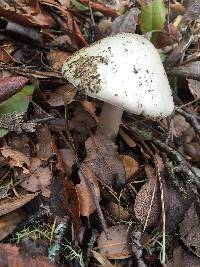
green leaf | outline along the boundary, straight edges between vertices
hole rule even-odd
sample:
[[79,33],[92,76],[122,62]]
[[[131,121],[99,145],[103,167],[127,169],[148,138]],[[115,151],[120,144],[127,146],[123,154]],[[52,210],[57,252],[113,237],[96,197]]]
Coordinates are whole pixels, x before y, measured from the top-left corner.
[[[34,86],[32,85],[26,85],[22,90],[11,97],[5,101],[0,104],[0,116],[3,114],[11,113],[16,112],[26,112],[30,101],[31,99],[32,94],[34,90]],[[2,137],[8,133],[8,132],[6,129],[2,128],[0,128],[0,137]]]
[[[143,5],[141,9],[141,12],[139,16],[139,26],[142,33],[144,33],[156,30],[161,30],[164,28],[165,18],[165,8],[163,0],[152,0],[152,2],[146,5]],[[157,35],[157,33],[153,33],[153,35]]]

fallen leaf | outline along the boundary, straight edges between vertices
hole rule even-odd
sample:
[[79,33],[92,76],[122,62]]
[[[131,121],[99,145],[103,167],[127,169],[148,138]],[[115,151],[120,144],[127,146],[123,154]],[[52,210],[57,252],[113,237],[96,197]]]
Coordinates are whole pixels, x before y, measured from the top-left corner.
[[200,11],[200,5],[199,0],[194,0],[196,1],[188,1],[188,2],[192,3],[189,7],[184,14],[184,17],[183,15],[182,20],[180,24],[180,26],[184,31],[184,28],[188,27],[188,25],[190,25],[192,21],[193,21],[199,17]]
[[1,267],[39,267],[37,266],[44,267],[54,267],[58,266],[52,263],[44,256],[38,256],[34,258],[29,257],[25,257],[24,255],[21,256],[19,252],[19,248],[16,246],[8,244],[0,244],[0,261]]
[[65,172],[68,177],[71,175],[72,171],[72,167],[74,163],[74,157],[70,149],[66,149],[62,148],[64,149],[59,149],[58,151],[60,154],[62,160],[64,164],[64,166]]
[[21,207],[26,204],[38,195],[37,193],[33,194],[25,193],[27,194],[20,194],[20,196],[19,198],[15,197],[11,198],[8,198],[0,200],[0,216],[4,215],[16,210],[17,209]]
[[26,178],[27,179],[20,184],[24,189],[25,189],[31,192],[36,192],[41,191],[42,195],[45,197],[50,197],[51,192],[49,187],[51,183],[52,178],[52,174],[49,168],[50,167],[40,167],[41,165],[41,160],[37,158],[31,158],[30,166],[30,170],[29,170],[32,174]]
[[116,265],[112,265],[110,261],[104,256],[97,252],[93,250],[92,252],[93,256],[101,265],[101,267],[116,267]]
[[113,218],[118,221],[129,221],[130,217],[130,214],[127,209],[124,208],[118,204],[117,204],[112,201],[110,201],[107,206],[107,208],[110,215],[111,213],[112,218]]
[[199,267],[200,265],[200,259],[194,255],[187,251],[183,248],[180,246],[176,248],[175,248],[173,252],[173,258],[167,262],[167,267]]
[[126,32],[135,33],[136,27],[138,23],[138,19],[139,9],[135,7],[132,8],[123,14],[119,16],[114,20],[110,26],[110,29],[108,30],[109,34],[114,34]]
[[12,233],[15,228],[16,230],[16,228],[21,221],[25,218],[25,214],[22,210],[18,209],[18,210],[12,212],[0,217],[0,241],[4,239],[7,236]]
[[189,155],[191,163],[192,162],[196,162],[197,164],[199,163],[200,155],[200,144],[196,142],[190,142],[192,143],[185,144],[183,145],[183,149],[186,154]]
[[73,183],[69,179],[60,177],[56,177],[54,176],[52,181],[51,188],[51,197],[50,195],[51,210],[53,214],[62,218],[67,215],[71,218],[75,227],[75,230],[78,230],[79,226],[80,208],[80,204],[78,196],[77,191]]
[[101,255],[106,257],[109,259],[125,259],[133,256],[133,254],[129,246],[128,237],[128,226],[124,225],[117,225],[107,228],[107,230],[108,240],[105,233],[106,232],[101,232],[100,236],[98,239],[98,250]]
[[10,5],[0,5],[0,16],[7,19],[11,21],[22,25],[28,27],[40,26],[43,27],[52,27],[56,25],[56,24],[52,17],[39,5],[37,1],[31,1],[26,2],[22,1],[15,1],[15,5],[13,6],[11,2]]
[[123,163],[119,158],[119,154],[118,154],[116,145],[109,139],[106,136],[94,135],[87,139],[85,143],[86,153],[87,153],[86,158],[84,161],[87,165],[95,174],[101,182],[113,187],[115,189],[119,189],[126,184],[125,170],[124,169]]
[[94,193],[96,197],[96,200],[99,204],[100,198],[100,191],[96,177],[92,170],[84,163],[82,163],[82,168],[80,168],[79,172],[80,184],[77,184],[76,187],[80,203],[80,214],[87,217],[96,211],[97,205],[94,200],[94,196],[91,191],[93,190]]
[[127,180],[133,176],[137,173],[139,169],[139,165],[138,161],[137,161],[133,158],[129,156],[125,155],[122,155],[121,158],[124,165],[125,172],[126,174],[126,178]]
[[13,149],[6,145],[1,148],[0,149],[2,156],[9,159],[9,164],[11,168],[15,167],[19,167],[22,168],[24,174],[28,174],[29,172],[30,162],[30,158],[21,152]]
[[17,76],[15,77],[11,77],[1,78],[0,81],[0,102],[2,102],[6,100],[15,94],[22,89],[29,80],[29,79],[26,78],[22,76]]
[[127,145],[131,148],[135,148],[137,144],[136,143],[127,133],[120,128],[119,131],[119,133],[122,138]]
[[188,83],[189,89],[194,98],[196,99],[200,98],[200,81],[195,80],[191,79],[187,79]]
[[186,122],[185,118],[181,115],[180,114],[176,114],[174,117],[173,124],[173,135],[177,144],[180,145],[188,143],[190,143],[193,139],[195,135],[195,131],[194,130],[188,122]]
[[[200,80],[200,61],[195,61],[190,63],[189,63],[176,67],[171,68],[168,72],[169,75],[180,77],[184,77],[189,79]],[[169,62],[165,64],[174,64],[174,62],[171,63],[170,61],[172,61],[174,57],[175,58],[173,54],[171,54],[169,58]],[[180,51],[179,52],[178,50],[179,54],[181,54]]]
[[56,50],[50,50],[48,53],[47,57],[49,61],[50,66],[55,70],[59,71],[61,68],[64,62],[70,55],[68,52]]
[[148,178],[148,182],[147,182],[142,186],[137,195],[135,201],[134,208],[135,216],[144,226],[146,222],[146,227],[155,226],[156,226],[159,221],[161,209],[160,196],[160,191],[158,181],[154,170],[150,165],[146,165],[145,168],[146,173]]
[[47,125],[45,124],[44,124],[39,127],[37,127],[37,129],[35,133],[37,140],[36,151],[37,149],[37,157],[42,160],[46,160],[50,158],[51,157],[53,153],[52,152],[52,137]]
[[199,217],[199,213],[200,207],[198,202],[194,202],[185,214],[183,221],[179,224],[180,233],[181,239],[183,242],[188,248],[191,251],[199,257],[200,257],[200,230]]

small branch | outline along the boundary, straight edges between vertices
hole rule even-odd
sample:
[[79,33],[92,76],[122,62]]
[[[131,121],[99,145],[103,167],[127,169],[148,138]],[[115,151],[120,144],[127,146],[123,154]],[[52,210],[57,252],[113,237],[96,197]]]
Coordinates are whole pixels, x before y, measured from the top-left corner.
[[194,114],[187,112],[179,108],[178,109],[177,107],[176,112],[182,115],[186,120],[186,121],[190,123],[200,138],[200,125],[197,120]]
[[156,138],[153,142],[158,146],[165,152],[171,155],[173,159],[179,166],[178,165],[178,170],[182,172],[187,178],[187,181],[192,183],[195,184],[200,190],[200,177],[198,177],[190,165],[184,158],[180,153],[164,143],[157,139]]

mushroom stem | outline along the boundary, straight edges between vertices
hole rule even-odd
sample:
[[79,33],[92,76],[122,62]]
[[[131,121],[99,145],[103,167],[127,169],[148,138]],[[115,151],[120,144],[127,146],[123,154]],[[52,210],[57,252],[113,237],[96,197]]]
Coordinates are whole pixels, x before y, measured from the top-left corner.
[[120,108],[111,104],[104,102],[102,109],[102,111],[100,115],[100,119],[99,124],[97,129],[97,133],[102,133],[109,137],[113,139],[115,139],[118,133],[121,120],[123,112],[123,109]]

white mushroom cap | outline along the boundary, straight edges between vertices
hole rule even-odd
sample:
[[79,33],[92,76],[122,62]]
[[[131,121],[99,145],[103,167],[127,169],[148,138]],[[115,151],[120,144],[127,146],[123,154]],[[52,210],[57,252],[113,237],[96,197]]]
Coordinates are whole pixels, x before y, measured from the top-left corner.
[[105,38],[87,47],[80,50],[67,59],[63,66],[62,71],[65,78],[75,86],[85,91],[85,94],[109,103],[135,114],[142,114],[145,116],[155,118],[164,118],[172,113],[174,106],[171,89],[163,66],[159,55],[152,43],[140,35],[129,33],[121,33],[119,34]]

